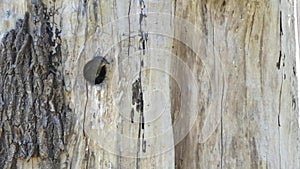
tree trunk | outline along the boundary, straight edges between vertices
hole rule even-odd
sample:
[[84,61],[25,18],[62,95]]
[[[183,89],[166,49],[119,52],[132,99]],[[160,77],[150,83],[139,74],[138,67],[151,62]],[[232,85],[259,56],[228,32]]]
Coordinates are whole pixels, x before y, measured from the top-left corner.
[[19,0],[14,2],[0,1],[1,16],[0,25],[1,44],[0,49],[0,113],[0,168],[89,168],[93,169],[104,168],[177,168],[279,168],[300,168],[300,153],[296,67],[295,21],[294,10],[297,1],[272,1],[268,0],[256,1],[205,1],[180,0],[170,1],[105,1]]

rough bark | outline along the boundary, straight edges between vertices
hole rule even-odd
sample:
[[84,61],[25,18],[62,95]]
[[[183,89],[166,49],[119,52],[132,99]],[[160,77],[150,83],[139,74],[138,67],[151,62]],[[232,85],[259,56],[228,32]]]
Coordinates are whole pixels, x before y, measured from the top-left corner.
[[[158,1],[97,1],[63,1],[59,0],[47,1],[31,1],[21,0],[11,2],[0,1],[1,16],[0,25],[0,34],[2,38],[0,56],[0,114],[0,168],[175,168],[300,168],[300,154],[297,87],[295,63],[295,38],[293,5],[296,1],[230,1],[191,0]],[[105,67],[105,79],[98,85],[87,82],[84,77],[84,67],[90,60],[99,55],[105,57],[109,63]]]
[[[1,101],[0,107],[1,117],[1,157],[0,168],[17,168],[17,159],[23,159],[28,161],[33,157],[39,157],[43,160],[44,166],[56,166],[59,156],[64,149],[64,145],[70,126],[70,118],[65,104],[63,75],[61,67],[62,63],[61,52],[61,42],[59,29],[55,29],[53,18],[55,8],[49,9],[41,3],[33,4],[31,13],[25,13],[24,19],[19,19],[16,23],[16,27],[5,34],[2,40],[0,48],[1,52],[1,64],[0,68],[1,76],[0,81],[1,91],[0,95]],[[31,19],[28,18],[31,14]]]

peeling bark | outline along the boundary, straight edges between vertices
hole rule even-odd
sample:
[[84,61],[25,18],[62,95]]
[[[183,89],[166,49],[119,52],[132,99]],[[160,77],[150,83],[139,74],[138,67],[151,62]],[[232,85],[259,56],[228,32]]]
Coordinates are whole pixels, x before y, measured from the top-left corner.
[[16,168],[16,161],[20,158],[28,160],[33,157],[39,157],[44,160],[51,161],[46,166],[53,168],[59,163],[59,157],[61,153],[65,148],[66,137],[70,126],[66,122],[69,117],[68,110],[65,104],[64,91],[64,82],[61,67],[61,41],[59,31],[51,20],[53,16],[54,8],[49,9],[41,3],[32,5],[33,10],[32,13],[26,13],[23,19],[19,20],[16,24],[16,28],[9,31],[2,39],[1,52],[1,63],[0,70],[1,76],[0,80],[1,90],[0,94],[1,100],[1,134],[0,138],[1,142],[1,157],[5,157],[0,162],[0,168]]

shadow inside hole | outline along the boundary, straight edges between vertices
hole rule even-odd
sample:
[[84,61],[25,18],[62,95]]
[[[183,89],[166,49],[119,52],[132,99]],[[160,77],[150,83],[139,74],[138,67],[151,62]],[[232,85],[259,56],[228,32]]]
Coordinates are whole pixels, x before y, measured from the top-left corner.
[[96,85],[102,83],[104,81],[106,74],[106,66],[104,65],[102,66],[100,66],[98,70],[96,75],[95,82]]

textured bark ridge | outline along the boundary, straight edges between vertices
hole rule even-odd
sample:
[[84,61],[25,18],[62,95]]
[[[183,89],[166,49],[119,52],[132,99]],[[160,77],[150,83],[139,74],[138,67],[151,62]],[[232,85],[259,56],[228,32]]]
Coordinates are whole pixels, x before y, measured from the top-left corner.
[[16,168],[16,162],[19,157],[28,160],[34,156],[46,160],[55,161],[59,156],[64,147],[68,123],[66,118],[68,118],[67,111],[64,101],[64,85],[61,65],[60,32],[51,21],[55,14],[55,8],[48,9],[41,3],[32,5],[32,14],[26,13],[24,18],[17,21],[15,29],[10,30],[2,39],[0,49],[0,87],[0,149],[1,149],[0,156],[0,168]]

